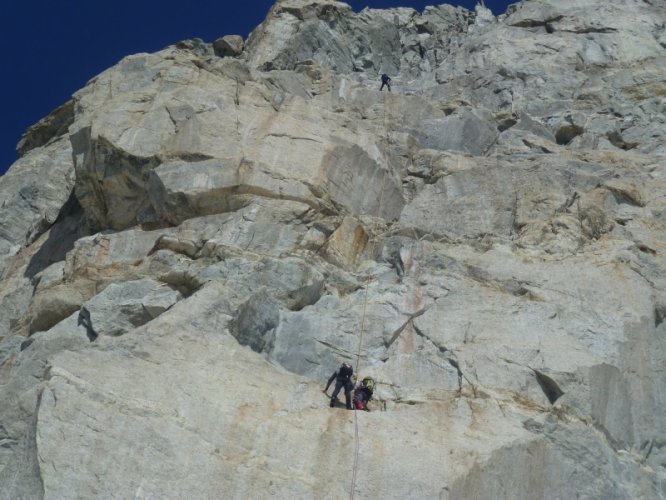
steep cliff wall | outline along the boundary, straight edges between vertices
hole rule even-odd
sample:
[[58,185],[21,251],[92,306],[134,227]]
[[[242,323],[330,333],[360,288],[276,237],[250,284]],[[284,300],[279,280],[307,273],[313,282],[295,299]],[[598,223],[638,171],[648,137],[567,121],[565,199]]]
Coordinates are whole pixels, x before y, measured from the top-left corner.
[[[475,12],[442,4],[419,13],[407,8],[356,12],[335,1],[280,0],[244,44],[232,37],[211,44],[189,39],[154,54],[133,54],[92,80],[67,103],[29,130],[20,145],[22,156],[0,182],[0,498],[507,498],[666,498],[666,260],[666,7],[659,0],[525,0],[498,18],[480,6]],[[379,381],[370,413],[330,409],[322,384],[344,359]],[[379,74],[392,76],[392,92],[379,92]]]

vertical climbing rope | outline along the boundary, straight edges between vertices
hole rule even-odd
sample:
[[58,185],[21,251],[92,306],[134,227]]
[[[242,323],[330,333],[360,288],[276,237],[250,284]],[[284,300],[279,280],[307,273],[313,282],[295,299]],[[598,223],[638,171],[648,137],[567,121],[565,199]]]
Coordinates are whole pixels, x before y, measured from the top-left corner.
[[356,358],[356,362],[355,369],[354,373],[359,374],[360,359],[362,347],[363,336],[365,327],[365,322],[367,306],[368,298],[368,291],[370,276],[367,276],[365,284],[364,297],[362,315],[360,328],[359,339],[359,344],[357,353]]
[[[378,202],[376,219],[380,219],[384,195],[386,178],[388,170],[388,162],[386,158],[386,153],[388,150],[388,114],[386,108],[386,102],[388,93],[383,93],[383,126],[384,132],[383,136],[384,150],[384,169],[380,191],[379,204]],[[366,279],[365,286],[363,306],[359,337],[359,345],[356,358],[355,373],[359,373],[360,360],[361,354],[366,315],[368,299],[368,289],[371,275],[368,275]]]
[[[381,216],[386,177],[388,170],[387,152],[388,150],[388,116],[386,106],[387,97],[388,92],[383,94],[383,122],[384,134],[383,138],[384,146],[384,169],[380,191],[380,195],[376,219]],[[355,372],[358,376],[359,372],[360,360],[363,342],[368,299],[368,291],[371,277],[370,273],[366,279],[362,315],[359,336],[359,343],[355,368]],[[354,458],[350,491],[350,500],[354,499],[355,488],[358,465],[359,450],[360,444],[359,438],[357,413],[354,408],[355,445]]]
[[350,491],[350,500],[354,500],[355,485],[358,466],[359,446],[360,446],[358,430],[358,420],[356,410],[354,410],[355,436],[355,453],[353,466],[352,473],[352,477]]

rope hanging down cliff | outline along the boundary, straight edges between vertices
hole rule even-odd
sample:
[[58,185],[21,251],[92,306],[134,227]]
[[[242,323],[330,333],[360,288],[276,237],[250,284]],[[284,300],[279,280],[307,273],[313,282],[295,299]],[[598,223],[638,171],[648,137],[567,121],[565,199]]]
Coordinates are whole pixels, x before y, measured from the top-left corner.
[[[388,134],[389,116],[387,112],[387,93],[383,93],[383,161],[383,171],[379,202],[377,208],[376,219],[380,219],[384,195],[386,178],[388,170],[387,152],[388,150]],[[368,285],[371,278],[371,274],[366,277],[362,315],[359,336],[359,345],[356,357],[355,372],[357,375],[359,372],[360,360],[365,323],[368,299]],[[376,242],[376,238],[370,238],[369,247]]]
[[[388,170],[388,162],[387,158],[388,144],[388,126],[387,97],[388,93],[383,93],[383,153],[384,165],[380,195],[377,211],[376,218],[379,219],[381,215],[386,177]],[[363,342],[363,337],[365,329],[365,323],[368,300],[368,291],[371,275],[369,274],[366,279],[365,284],[363,307],[361,321],[359,336],[359,344],[356,358],[355,373],[359,374],[360,359]],[[350,500],[354,499],[355,488],[358,465],[359,449],[360,444],[359,442],[358,421],[357,412],[354,410],[355,442],[354,461],[352,471],[352,476],[350,490]],[[375,238],[371,238],[370,242],[375,242]],[[369,248],[371,248],[371,244],[369,241]]]

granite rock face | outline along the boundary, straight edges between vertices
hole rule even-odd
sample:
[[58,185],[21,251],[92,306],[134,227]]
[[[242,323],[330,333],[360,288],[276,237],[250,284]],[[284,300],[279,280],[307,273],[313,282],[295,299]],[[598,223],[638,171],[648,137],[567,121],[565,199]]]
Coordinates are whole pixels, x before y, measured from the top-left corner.
[[[67,103],[28,130],[18,147],[22,155],[0,183],[0,498],[219,498],[222,491],[229,498],[566,498],[666,498],[666,260],[666,9],[659,1],[525,0],[498,17],[479,5],[474,12],[450,6],[355,11],[336,1],[279,0],[247,41],[229,34],[209,44],[195,38],[155,53],[131,55],[92,80]],[[330,409],[322,385],[344,359],[378,382],[370,413]],[[381,73],[392,76],[392,93],[378,91]]]
[[213,47],[216,55],[222,57],[228,56],[235,57],[239,56],[242,52],[244,47],[244,41],[242,37],[238,35],[227,35],[213,42]]

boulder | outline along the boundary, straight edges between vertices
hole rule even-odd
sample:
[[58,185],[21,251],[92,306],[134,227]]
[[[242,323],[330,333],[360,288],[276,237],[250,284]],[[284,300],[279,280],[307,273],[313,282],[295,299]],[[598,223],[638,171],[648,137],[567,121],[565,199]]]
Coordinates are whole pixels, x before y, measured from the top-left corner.
[[242,54],[244,46],[244,41],[242,37],[238,35],[227,35],[218,39],[212,44],[216,55],[220,57],[237,57]]

